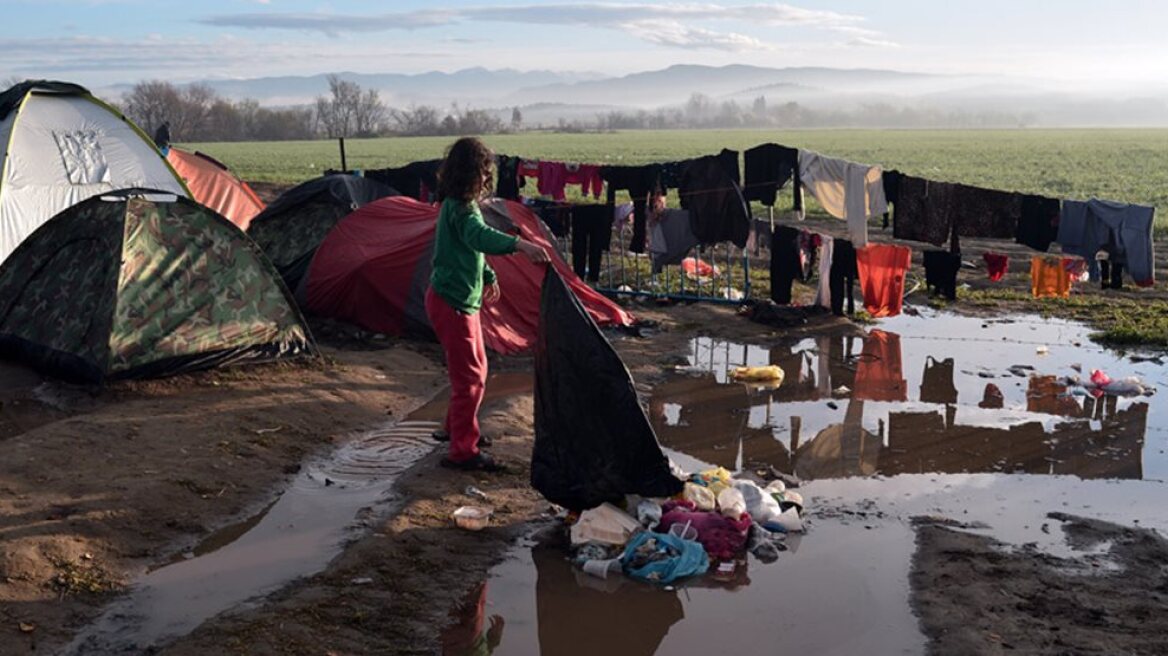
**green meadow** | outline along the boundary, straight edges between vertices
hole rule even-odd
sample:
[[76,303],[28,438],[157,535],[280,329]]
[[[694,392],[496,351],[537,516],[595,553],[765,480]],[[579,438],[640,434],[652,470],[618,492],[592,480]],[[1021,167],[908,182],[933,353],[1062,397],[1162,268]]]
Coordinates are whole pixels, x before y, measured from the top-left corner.
[[[1095,197],[1168,207],[1168,130],[1136,129],[924,131],[912,130],[728,130],[638,131],[581,134],[529,133],[490,136],[485,139],[497,152],[530,157],[608,164],[633,164],[682,159],[717,152],[723,148],[742,150],[767,141],[816,150],[829,155],[874,164],[927,178],[1065,198]],[[341,165],[336,141],[302,141],[186,144],[220,159],[246,180],[294,184]],[[440,158],[451,137],[403,137],[345,141],[349,168],[368,169],[399,166],[413,161]],[[1158,223],[1168,226],[1168,213]]]

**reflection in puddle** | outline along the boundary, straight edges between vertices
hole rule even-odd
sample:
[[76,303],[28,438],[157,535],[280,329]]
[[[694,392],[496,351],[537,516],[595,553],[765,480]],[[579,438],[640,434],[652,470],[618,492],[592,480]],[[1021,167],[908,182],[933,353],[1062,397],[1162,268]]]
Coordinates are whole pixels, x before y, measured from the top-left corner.
[[[495,655],[701,655],[713,653],[924,654],[927,642],[910,607],[909,573],[915,538],[909,519],[923,515],[948,517],[1014,547],[1087,562],[1104,571],[1112,570],[1102,544],[1075,544],[1045,515],[1052,510],[1168,532],[1168,508],[1162,502],[1168,469],[1162,395],[1129,399],[1083,395],[1060,384],[1061,377],[1098,368],[1115,378],[1136,375],[1159,387],[1167,384],[1155,363],[1133,362],[1091,345],[1081,325],[1027,318],[993,322],[931,314],[887,320],[865,337],[819,337],[765,348],[699,338],[692,343],[687,371],[654,388],[649,417],[672,458],[687,470],[720,465],[732,470],[767,465],[811,479],[800,488],[811,510],[811,531],[770,565],[749,558],[749,572],[730,595],[707,576],[690,580],[671,591],[621,579],[598,580],[574,570],[561,545],[523,543],[490,576],[489,611],[506,617],[507,632]],[[727,374],[737,366],[781,365],[787,377],[780,389],[766,390],[730,382]]]
[[[1097,349],[1061,348],[1061,355],[1039,356],[1033,344],[1037,337],[1011,342],[1020,324],[986,324],[976,319],[949,318],[905,323],[905,334],[873,329],[864,337],[828,336],[767,348],[700,338],[692,341],[687,373],[656,387],[649,413],[663,445],[704,461],[734,469],[740,452],[746,467],[772,466],[807,479],[915,473],[1010,472],[1140,480],[1146,476],[1144,458],[1153,459],[1160,475],[1167,469],[1162,453],[1145,445],[1151,398],[1096,397],[1069,388],[1061,380],[1079,369],[1101,368],[1115,377],[1141,374],[1143,367]],[[787,374],[783,386],[773,391],[732,383],[727,374],[736,366],[780,365]],[[978,341],[958,347],[949,337],[935,338],[919,333],[935,329],[947,335],[952,323],[972,322],[979,330]],[[1040,336],[1063,342],[1074,327],[1057,323]]]
[[[439,398],[411,414],[409,418],[363,434],[335,450],[329,457],[309,465],[270,507],[242,523],[216,532],[195,549],[192,557],[157,568],[136,581],[131,593],[109,605],[95,624],[82,632],[62,653],[73,654],[145,653],[174,638],[185,634],[210,617],[255,598],[272,593],[294,579],[321,571],[342,549],[360,514],[386,499],[397,477],[434,449],[437,443],[429,436],[445,415],[446,401]],[[488,380],[487,401],[530,390],[531,373],[503,373]]]

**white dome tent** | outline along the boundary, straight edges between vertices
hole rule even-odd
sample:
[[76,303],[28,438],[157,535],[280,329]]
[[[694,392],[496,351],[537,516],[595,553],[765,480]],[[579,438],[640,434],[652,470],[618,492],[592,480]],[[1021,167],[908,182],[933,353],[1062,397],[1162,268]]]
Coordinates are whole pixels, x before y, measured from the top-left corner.
[[0,95],[0,162],[0,262],[4,261],[35,230],[61,211],[97,195],[123,188],[150,188],[190,197],[187,188],[146,134],[112,107],[91,95],[85,88],[74,84],[41,80],[21,82]]

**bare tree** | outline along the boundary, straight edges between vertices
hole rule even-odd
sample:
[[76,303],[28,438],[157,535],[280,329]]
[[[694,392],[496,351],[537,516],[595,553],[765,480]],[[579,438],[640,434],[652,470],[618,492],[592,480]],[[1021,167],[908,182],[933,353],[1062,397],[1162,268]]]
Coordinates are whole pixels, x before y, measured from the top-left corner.
[[338,74],[330,74],[327,78],[330,96],[317,96],[315,103],[317,119],[323,132],[330,138],[350,136],[372,136],[380,130],[385,120],[387,111],[376,90],[363,90],[357,83],[342,79]]
[[430,106],[423,106],[411,105],[405,109],[392,109],[389,113],[396,126],[395,131],[401,134],[411,136],[432,136],[441,133],[441,118],[437,109]]
[[[153,134],[163,123],[174,121],[176,116],[182,113],[180,108],[181,100],[178,89],[168,82],[157,80],[139,82],[123,97],[122,108],[125,115],[149,134]],[[179,139],[179,135],[174,131],[172,126],[172,138]]]

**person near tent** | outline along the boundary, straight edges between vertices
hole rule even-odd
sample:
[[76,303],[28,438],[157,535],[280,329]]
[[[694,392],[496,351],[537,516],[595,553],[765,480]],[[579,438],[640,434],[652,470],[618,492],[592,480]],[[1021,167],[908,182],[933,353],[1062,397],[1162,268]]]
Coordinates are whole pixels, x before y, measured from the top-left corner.
[[153,138],[155,144],[164,156],[169,155],[171,137],[169,123],[164,121],[157,129]]
[[539,245],[489,227],[484,220],[477,201],[485,192],[493,189],[494,154],[478,138],[466,137],[455,142],[449,149],[438,171],[438,189],[442,202],[435,233],[433,268],[425,300],[426,313],[444,351],[451,386],[450,399],[444,429],[435,433],[436,438],[449,440],[448,456],[441,461],[442,466],[456,469],[495,471],[501,469],[488,455],[480,451],[480,429],[477,415],[483,399],[488,370],[479,310],[483,302],[492,303],[500,299],[501,291],[494,272],[486,263],[484,254],[503,255],[519,252],[536,264],[550,263],[549,255]]

